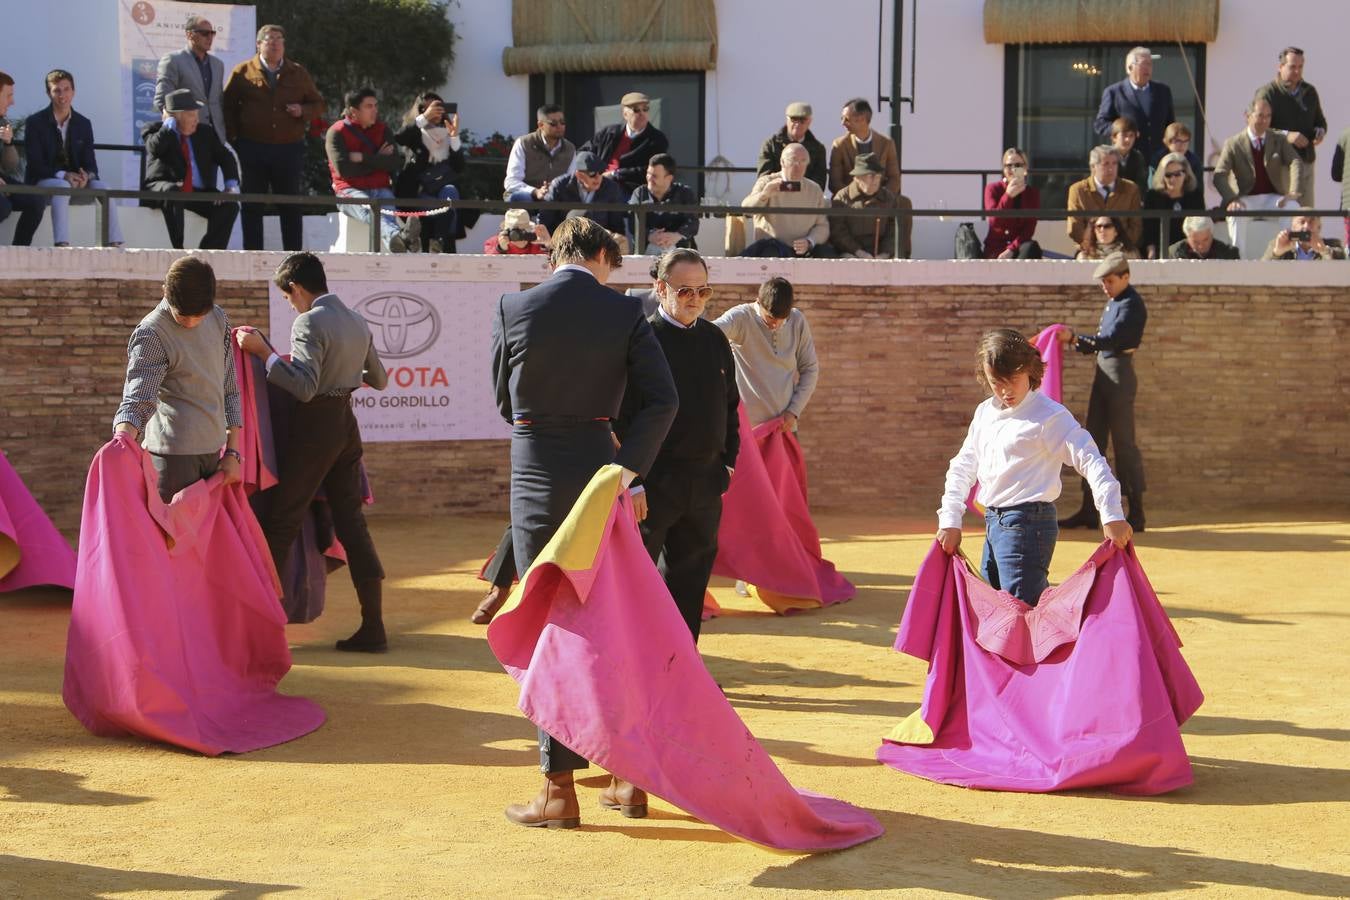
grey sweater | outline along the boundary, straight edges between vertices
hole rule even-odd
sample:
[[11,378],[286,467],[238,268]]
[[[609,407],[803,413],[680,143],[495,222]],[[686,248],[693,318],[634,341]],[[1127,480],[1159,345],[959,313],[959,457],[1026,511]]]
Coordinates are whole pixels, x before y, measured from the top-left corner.
[[757,425],[788,412],[800,417],[815,389],[818,377],[818,363],[809,326],[801,310],[793,309],[785,323],[775,330],[770,330],[761,317],[756,302],[735,306],[714,321],[730,341],[735,360],[738,389],[752,425]]

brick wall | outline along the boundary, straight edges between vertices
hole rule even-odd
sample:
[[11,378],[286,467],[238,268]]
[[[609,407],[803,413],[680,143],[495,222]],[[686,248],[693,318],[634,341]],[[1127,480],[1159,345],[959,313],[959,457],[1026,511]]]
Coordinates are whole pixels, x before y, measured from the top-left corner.
[[[1145,344],[1136,358],[1141,386],[1137,410],[1152,507],[1179,510],[1267,505],[1346,506],[1350,491],[1350,382],[1341,345],[1350,319],[1344,290],[1333,287],[1173,286],[1150,284],[1142,289],[1151,313]],[[1084,329],[1096,323],[1103,300],[1095,286],[840,286],[804,284],[798,287],[799,302],[812,324],[823,374],[801,426],[815,506],[922,514],[935,509],[947,461],[959,446],[974,405],[984,398],[972,375],[972,351],[982,329],[1005,324],[1031,332],[1056,321]],[[0,280],[0,447],[60,528],[76,527],[88,460],[107,436],[121,389],[129,331],[160,295],[154,280]],[[504,513],[509,468],[505,441],[373,443],[367,457],[379,514]],[[265,324],[267,296],[264,281],[221,281],[221,299],[236,324]],[[1090,359],[1071,354],[1065,378],[1066,404],[1082,417],[1093,372]],[[720,286],[712,312],[753,297],[753,284]]]

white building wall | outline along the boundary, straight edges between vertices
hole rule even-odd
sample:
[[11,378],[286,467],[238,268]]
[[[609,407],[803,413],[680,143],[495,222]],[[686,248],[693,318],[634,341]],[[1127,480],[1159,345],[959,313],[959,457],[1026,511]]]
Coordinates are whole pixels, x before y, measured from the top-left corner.
[[[877,109],[876,126],[887,129],[894,111],[877,103],[878,64],[876,34],[878,8],[883,8],[881,90],[889,93],[892,0],[775,0],[718,0],[719,66],[707,74],[706,158],[722,155],[734,165],[754,166],[761,141],[781,125],[783,107],[792,100],[810,101],[815,111],[814,132],[826,145],[841,132],[837,114],[844,100],[857,94],[869,98]],[[982,0],[918,0],[917,86],[909,81],[909,3],[905,3],[904,94],[916,93],[915,111],[899,108],[904,131],[902,165],[906,168],[996,168],[1002,147],[1004,47],[983,42]],[[1331,209],[1339,205],[1339,187],[1329,179],[1330,153],[1339,134],[1350,122],[1350,82],[1341,76],[1344,0],[1304,0],[1297,16],[1272,17],[1266,0],[1222,0],[1219,37],[1208,49],[1206,81],[1207,152],[1216,152],[1222,139],[1242,129],[1241,111],[1253,91],[1274,76],[1276,52],[1287,43],[1303,47],[1307,54],[1307,78],[1319,88],[1331,131],[1317,159],[1317,205]],[[13,3],[4,18],[24,40],[5,42],[0,67],[18,80],[14,115],[24,115],[45,105],[41,77],[53,66],[69,67],[77,76],[77,107],[92,119],[97,137],[108,142],[123,140],[114,0],[69,0],[59,6]],[[459,103],[463,126],[483,136],[494,131],[517,135],[530,126],[528,77],[503,75],[500,54],[511,41],[511,9],[508,0],[464,0],[448,8],[458,32],[457,59],[443,93]],[[978,178],[945,176],[907,176],[903,189],[917,208],[968,208],[980,205]],[[916,222],[915,255],[932,258],[950,255],[956,220]],[[747,175],[708,185],[710,197],[737,201],[747,193],[753,178]],[[721,223],[706,219],[699,244],[715,253],[722,243]],[[495,228],[495,217],[487,217],[463,249],[470,250]],[[318,50],[296,42],[295,57],[301,61]],[[1042,238],[1061,233],[1053,223],[1043,223]],[[1173,85],[1174,92],[1189,90],[1189,85]],[[588,136],[570,134],[578,144]]]

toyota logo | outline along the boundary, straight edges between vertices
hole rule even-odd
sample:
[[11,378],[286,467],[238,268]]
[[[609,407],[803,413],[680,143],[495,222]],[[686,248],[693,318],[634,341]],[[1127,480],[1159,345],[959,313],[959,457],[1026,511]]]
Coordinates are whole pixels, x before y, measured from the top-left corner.
[[423,352],[432,346],[439,337],[441,326],[439,315],[430,302],[414,295],[400,292],[386,292],[367,297],[356,304],[355,309],[366,321],[370,327],[375,348],[383,358],[405,359]]

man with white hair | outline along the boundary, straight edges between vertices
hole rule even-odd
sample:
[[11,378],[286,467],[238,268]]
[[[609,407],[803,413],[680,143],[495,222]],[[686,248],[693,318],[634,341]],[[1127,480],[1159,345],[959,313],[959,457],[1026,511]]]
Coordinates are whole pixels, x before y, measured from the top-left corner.
[[1185,238],[1170,245],[1166,258],[1192,260],[1235,260],[1239,258],[1237,249],[1228,244],[1213,238],[1213,221],[1205,216],[1190,216],[1183,221],[1182,228]]
[[[1090,176],[1069,186],[1067,198],[1067,209],[1087,211],[1087,216],[1069,216],[1066,224],[1067,234],[1074,244],[1080,244],[1090,221],[1101,214],[1109,215],[1115,211],[1141,209],[1142,200],[1138,187],[1132,182],[1119,176],[1121,156],[1117,148],[1106,143],[1093,148],[1089,156]],[[1143,223],[1140,217],[1124,217],[1122,221],[1123,236],[1130,245],[1138,248],[1142,235]]]
[[1307,215],[1297,215],[1292,218],[1290,228],[1282,231],[1271,241],[1262,257],[1263,260],[1290,260],[1303,261],[1344,260],[1346,256],[1345,248],[1335,239],[1324,240],[1321,235],[1321,217]]
[[[1300,207],[1297,186],[1303,176],[1304,163],[1286,137],[1270,129],[1271,107],[1267,101],[1254,97],[1246,107],[1247,128],[1225,141],[1213,173],[1213,185],[1221,196],[1223,206],[1229,211],[1262,209],[1271,210]],[[1271,230],[1271,220],[1249,217],[1230,217],[1228,221],[1231,241],[1245,257],[1251,257],[1256,248],[1264,247]]]
[[809,162],[809,153],[803,145],[794,143],[785,146],[780,157],[781,171],[760,176],[749,195],[742,201],[742,206],[773,208],[802,208],[820,210],[817,214],[784,214],[767,211],[754,216],[755,231],[765,236],[745,247],[741,256],[772,257],[834,257],[836,253],[829,243],[830,227],[826,211],[831,203],[819,185],[805,176]]
[[1171,90],[1166,84],[1152,80],[1153,56],[1148,47],[1136,46],[1126,54],[1126,78],[1110,85],[1104,90],[1093,130],[1106,142],[1110,141],[1113,122],[1120,117],[1129,117],[1139,129],[1138,144],[1144,158],[1149,161],[1163,144],[1163,133],[1176,119]]

